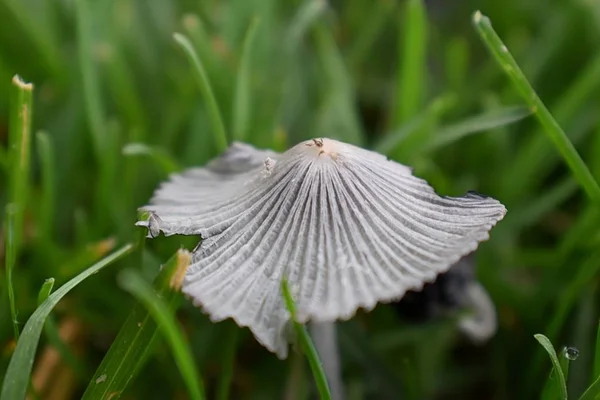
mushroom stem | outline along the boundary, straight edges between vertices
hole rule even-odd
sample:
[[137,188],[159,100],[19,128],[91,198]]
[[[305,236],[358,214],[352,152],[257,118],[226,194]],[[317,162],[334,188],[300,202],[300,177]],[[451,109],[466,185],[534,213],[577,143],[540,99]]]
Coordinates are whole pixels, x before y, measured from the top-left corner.
[[332,400],[340,400],[344,399],[343,386],[340,364],[340,356],[339,352],[336,326],[335,322],[311,322],[309,328],[314,344],[321,360],[330,389]]
[[490,339],[496,333],[497,327],[497,317],[495,308],[493,302],[486,291],[480,283],[475,281],[470,283],[466,289],[464,305],[472,309],[472,315],[467,315],[459,321],[459,328],[469,339],[475,343],[482,343]]

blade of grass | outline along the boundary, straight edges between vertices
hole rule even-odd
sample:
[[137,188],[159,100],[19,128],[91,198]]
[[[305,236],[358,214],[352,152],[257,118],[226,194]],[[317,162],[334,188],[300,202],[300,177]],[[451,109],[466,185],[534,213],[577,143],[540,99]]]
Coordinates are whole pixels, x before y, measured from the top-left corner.
[[49,136],[46,132],[41,131],[36,133],[37,148],[40,165],[42,188],[42,192],[39,204],[41,210],[38,223],[39,235],[44,241],[48,241],[51,235],[55,211],[55,206],[56,169],[54,149]]
[[38,297],[38,307],[48,298],[53,288],[55,282],[55,278],[49,278],[47,279],[46,279],[39,292]]
[[259,25],[259,18],[253,18],[245,36],[237,75],[233,108],[233,115],[232,128],[233,140],[245,141],[249,130],[249,126],[251,111],[252,100],[250,91],[251,69],[251,56],[255,33]]
[[[593,97],[600,85],[600,56],[596,56],[593,60],[589,61],[579,74],[575,77],[573,82],[552,105],[554,119],[567,129],[569,138],[574,145],[581,141],[585,134],[593,129],[597,124],[596,104],[589,104],[589,99]],[[501,179],[501,184],[506,197],[518,197],[522,192],[530,189],[546,171],[550,171],[560,159],[560,154],[555,153],[551,143],[543,133],[544,127],[540,127],[540,134],[535,134],[527,141],[521,145],[514,159],[507,168]]]
[[129,143],[123,147],[122,151],[123,155],[130,156],[135,156],[144,155],[150,157],[159,167],[167,175],[177,171],[181,169],[176,160],[175,160],[162,148],[155,147],[141,143]]
[[222,352],[221,363],[222,369],[219,376],[217,392],[217,399],[226,400],[230,398],[229,394],[234,372],[235,356],[237,347],[239,327],[231,321],[227,321],[225,328],[226,331],[223,338],[223,342],[225,347]]
[[561,292],[555,294],[556,302],[557,306],[554,311],[553,316],[546,329],[549,337],[553,338],[557,337],[568,316],[570,311],[581,294],[582,290],[594,279],[600,269],[600,265],[597,261],[600,253],[596,252],[578,266],[571,280]]
[[348,64],[353,71],[358,75],[360,68],[368,55],[372,54],[370,52],[386,25],[387,20],[392,16],[396,5],[395,1],[381,0],[374,0],[373,7],[365,17],[364,23],[361,25],[360,34],[350,45],[349,51],[347,53]]
[[578,188],[577,183],[573,180],[571,176],[568,176],[529,201],[519,208],[512,210],[504,221],[503,225],[498,227],[501,230],[506,230],[506,232],[512,232],[532,226],[540,221],[546,215],[557,208],[561,204],[563,203],[575,193]]
[[65,75],[60,56],[59,45],[53,35],[49,35],[43,24],[38,23],[32,16],[27,4],[18,0],[8,0],[0,2],[0,14],[8,21],[16,21],[21,29],[20,32],[15,32],[15,35],[19,36],[23,35],[34,48],[30,48],[26,51],[39,54],[39,63],[49,70],[55,79],[60,82]]
[[[301,46],[306,35],[315,25],[326,9],[327,5],[323,0],[308,0],[301,3],[291,19],[289,26],[284,33],[283,39],[286,44],[283,49],[283,54],[279,60],[278,69],[283,72],[282,83],[277,92],[278,108],[276,112],[279,116],[278,120],[285,126],[293,126],[297,121],[305,119],[307,110],[311,106],[303,100],[303,93],[306,89],[298,78],[302,70],[302,55]],[[288,130],[279,126],[272,138],[272,148],[278,148],[282,151],[288,148]]]
[[102,103],[100,89],[101,85],[95,62],[93,36],[92,26],[93,27],[91,12],[89,8],[91,3],[86,0],[76,0],[75,5],[77,28],[77,36],[78,58],[80,66],[85,106],[88,124],[88,128],[92,137],[96,159],[99,164],[103,165],[102,161],[104,154],[106,145],[105,136],[105,112]]
[[292,322],[296,331],[301,347],[307,358],[313,374],[319,394],[321,399],[331,400],[331,394],[327,382],[323,368],[315,348],[305,326],[297,322],[296,317],[296,306],[292,296],[286,279],[284,279],[281,284],[282,292],[286,306],[291,315]]
[[434,138],[426,145],[425,151],[434,151],[442,147],[453,143],[465,137],[473,134],[487,131],[511,124],[519,121],[532,114],[532,111],[526,107],[518,106],[510,106],[486,112],[482,114],[471,117],[459,122],[446,127],[443,127],[434,134]]
[[8,156],[7,152],[4,148],[0,147],[0,169],[7,171],[9,162],[8,161]]
[[0,393],[0,400],[6,400],[21,399],[25,397],[39,339],[46,319],[52,310],[61,299],[71,290],[81,282],[92,275],[126,255],[133,249],[134,245],[128,244],[100,261],[73,278],[62,286],[51,295],[36,309],[27,322],[23,330],[21,338],[18,342],[10,362],[3,381],[2,390]]
[[395,153],[404,144],[409,141],[413,141],[415,136],[423,129],[430,124],[432,120],[436,120],[454,104],[454,96],[441,96],[432,101],[423,111],[409,121],[405,123],[399,128],[388,133],[373,146],[374,150],[382,154],[391,155]]
[[[567,398],[566,380],[554,347],[548,338],[540,333],[533,336],[542,346],[545,349],[549,356],[553,366],[551,376],[553,375],[556,381],[551,381],[551,377],[549,380],[544,390],[544,395],[550,394],[554,396],[559,393],[562,399],[566,400]],[[558,391],[558,393],[554,393],[553,391]]]
[[19,338],[19,330],[12,275],[22,245],[23,223],[24,215],[27,204],[30,163],[30,151],[32,111],[32,99],[33,85],[22,81],[20,77],[15,75],[12,81],[12,96],[10,105],[9,140],[9,186],[8,190],[9,198],[6,208],[5,231],[6,249],[5,261],[7,288],[15,340]]
[[568,350],[565,346],[560,353],[558,355],[559,362],[564,376],[565,381],[565,385],[567,385],[568,381],[569,373],[569,367],[570,361],[566,354]]
[[219,152],[225,151],[228,146],[228,141],[226,132],[221,113],[208,78],[203,65],[190,41],[185,35],[178,33],[174,33],[173,38],[184,51],[190,62],[193,68],[194,74],[203,96],[206,103],[209,115]]
[[473,16],[473,22],[480,36],[498,63],[504,70],[530,107],[534,109],[537,117],[544,130],[559,152],[571,170],[575,178],[591,200],[597,203],[600,202],[600,187],[566,135],[529,83],[516,62],[493,28],[489,19],[478,10]]
[[598,323],[597,338],[596,336],[595,351],[593,369],[593,377],[592,379],[596,378],[600,378],[600,322]]
[[600,375],[589,387],[582,395],[579,399],[580,400],[599,400],[600,398]]
[[[116,145],[117,139],[115,126],[107,123],[106,114],[102,99],[101,88],[103,84],[97,67],[94,38],[94,14],[90,8],[94,6],[98,8],[98,4],[87,0],[75,0],[77,49],[86,119],[89,133],[91,137],[94,155],[99,169],[99,177],[96,181],[95,200],[97,204],[95,213],[96,223],[108,230],[109,221],[120,221],[119,216],[114,214],[120,203],[114,201],[113,194],[117,186],[115,182],[116,172],[116,158],[118,151]],[[119,223],[118,227],[124,226]]]
[[293,52],[301,42],[301,41],[309,27],[322,15],[326,8],[327,4],[321,0],[311,0],[307,1],[304,1],[299,7],[291,22],[287,34],[290,45],[286,46],[287,51]]
[[469,71],[469,45],[467,41],[464,37],[456,37],[449,40],[445,52],[445,56],[446,82],[453,91],[460,91],[465,85]]
[[126,120],[130,128],[128,138],[131,141],[145,141],[145,137],[148,131],[147,126],[148,117],[145,113],[144,106],[140,99],[138,87],[136,87],[135,73],[125,56],[127,51],[126,47],[123,43],[129,38],[121,38],[121,35],[127,37],[126,34],[119,32],[115,28],[110,44],[106,44],[108,51],[108,56],[101,65],[106,74],[106,80],[107,86],[111,91],[111,97],[116,105],[120,110],[124,120]]
[[559,264],[566,262],[574,250],[585,245],[587,239],[598,233],[598,222],[600,219],[600,206],[591,204],[589,207],[583,209],[570,228],[562,237],[559,244],[558,249]]
[[[204,399],[204,392],[202,382],[191,355],[192,353],[188,343],[179,327],[171,310],[167,305],[137,271],[129,269],[123,271],[119,274],[118,279],[120,286],[129,292],[141,303],[145,306],[149,313],[157,323],[165,338],[169,344],[173,353],[176,363],[179,368],[187,387],[190,397],[195,400],[199,400]],[[188,252],[188,264],[191,257]]]
[[[550,338],[556,338],[565,322],[572,308],[585,286],[589,284],[597,274],[600,267],[597,261],[600,254],[596,252],[583,262],[577,269],[575,275],[565,288],[556,297],[556,307],[553,313],[553,316],[545,330]],[[528,391],[531,393],[535,388],[535,381],[539,374],[543,364],[542,354],[536,353],[530,362],[527,373]]]
[[422,106],[426,91],[426,75],[427,23],[426,10],[423,0],[408,0],[406,6],[403,21],[399,25],[400,43],[402,43],[398,59],[399,71],[396,84],[396,109],[393,115],[394,119],[392,127],[398,127],[416,115]]
[[330,27],[318,20],[313,26],[312,33],[316,50],[316,54],[323,77],[321,95],[323,100],[318,113],[316,129],[319,135],[327,136],[334,132],[344,141],[359,145],[364,142],[363,128],[358,117],[354,89],[344,61],[331,31]]
[[[82,397],[83,400],[106,398],[112,393],[118,394],[115,399],[121,396],[132,380],[147,360],[153,350],[159,328],[143,304],[138,302],[132,310],[95,373]],[[168,305],[169,309],[174,310],[178,304],[177,287],[173,279],[188,267],[189,261],[189,253],[181,249],[167,261],[154,280],[153,286],[155,291]],[[146,235],[146,230],[140,230],[139,249],[143,249],[143,245]],[[141,253],[136,256],[141,264]],[[140,221],[145,217],[141,214]]]
[[[53,347],[57,350],[61,357],[72,369],[81,380],[86,376],[87,366],[80,362],[70,349],[61,339],[57,325],[52,315],[48,315],[44,326],[44,330],[49,343]],[[38,297],[38,306],[40,306],[50,295],[55,281],[53,277],[46,279],[39,292]]]

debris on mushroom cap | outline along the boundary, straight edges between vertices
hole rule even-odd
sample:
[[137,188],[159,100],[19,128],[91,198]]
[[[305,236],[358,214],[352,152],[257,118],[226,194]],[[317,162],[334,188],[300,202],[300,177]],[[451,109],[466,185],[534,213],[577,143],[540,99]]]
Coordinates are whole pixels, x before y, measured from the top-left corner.
[[257,149],[247,144],[235,143],[221,156],[201,168],[194,168],[173,176],[157,190],[149,205],[142,208],[151,213],[151,219],[137,223],[148,228],[152,237],[161,231],[166,235],[201,235],[202,241],[194,252],[182,286],[182,292],[205,310],[215,322],[231,317],[240,325],[249,327],[259,342],[282,358],[287,357],[288,345],[286,337],[289,319],[280,290],[281,280],[286,277],[294,293],[300,322],[348,319],[361,307],[370,310],[379,302],[400,299],[407,290],[418,290],[490,237],[488,232],[506,213],[505,207],[495,199],[472,193],[456,198],[437,195],[427,182],[412,175],[410,168],[389,160],[383,155],[331,139],[322,138],[302,142],[283,153]]

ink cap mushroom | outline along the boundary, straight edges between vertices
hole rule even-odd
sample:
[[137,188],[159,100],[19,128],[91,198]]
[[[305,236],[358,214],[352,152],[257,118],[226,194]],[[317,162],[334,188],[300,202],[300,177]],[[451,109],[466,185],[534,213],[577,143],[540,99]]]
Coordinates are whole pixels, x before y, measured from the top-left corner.
[[183,294],[204,310],[214,322],[232,318],[239,326],[247,326],[262,345],[282,359],[288,354],[290,316],[281,293],[281,280],[287,279],[296,303],[299,322],[324,322],[350,319],[359,308],[371,310],[380,302],[398,301],[409,290],[418,291],[489,238],[489,231],[507,212],[498,200],[471,192],[462,197],[439,196],[424,180],[413,175],[411,168],[388,159],[381,154],[328,138],[317,138],[302,142],[282,153],[259,149],[247,144],[235,142],[220,156],[203,167],[189,169],[173,175],[156,190],[149,204],[141,209],[149,212],[150,218],[135,224],[148,227],[148,237],[155,237],[161,232],[165,235],[199,235],[202,239],[194,250],[181,287]]

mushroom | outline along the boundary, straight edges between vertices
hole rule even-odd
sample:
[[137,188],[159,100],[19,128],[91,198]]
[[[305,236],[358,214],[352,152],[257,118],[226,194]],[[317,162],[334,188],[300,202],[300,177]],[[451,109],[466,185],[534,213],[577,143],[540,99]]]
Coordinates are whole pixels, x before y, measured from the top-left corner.
[[462,334],[474,344],[484,343],[496,333],[497,327],[497,319],[495,307],[487,292],[475,278],[475,258],[473,253],[462,258],[447,271],[439,275],[435,282],[426,284],[421,291],[409,291],[394,307],[401,316],[408,321],[414,323],[423,322],[447,314],[451,314],[457,311],[469,311],[456,322]]
[[219,157],[204,166],[173,175],[157,189],[149,205],[142,207],[151,215],[147,221],[138,221],[136,225],[148,227],[150,237],[165,234],[201,235],[202,240],[193,252],[191,264],[186,273],[180,290],[215,321],[232,318],[241,326],[247,326],[262,345],[282,359],[287,357],[290,319],[280,291],[282,279],[287,278],[297,306],[299,322],[326,322],[351,318],[360,307],[370,311],[378,303],[398,300],[409,290],[419,290],[476,248],[480,242],[488,239],[490,230],[506,213],[505,207],[495,199],[471,192],[462,197],[439,196],[423,179],[413,176],[411,168],[390,160],[380,154],[332,139],[318,138],[302,142],[282,153],[257,149],[247,144],[234,143]]

